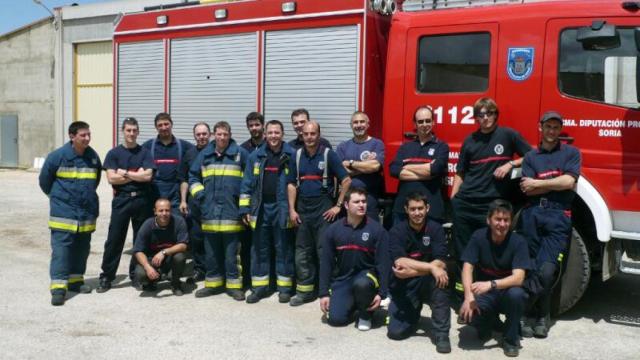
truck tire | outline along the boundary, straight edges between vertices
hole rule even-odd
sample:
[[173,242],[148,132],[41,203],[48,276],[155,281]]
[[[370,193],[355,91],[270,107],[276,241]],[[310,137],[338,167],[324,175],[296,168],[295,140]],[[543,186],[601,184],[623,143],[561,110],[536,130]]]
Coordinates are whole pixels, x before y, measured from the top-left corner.
[[568,248],[567,255],[563,263],[561,276],[557,285],[553,288],[552,307],[552,314],[557,316],[571,309],[581,298],[585,292],[589,284],[591,273],[591,268],[588,250],[583,239],[575,228],[572,231],[571,241]]

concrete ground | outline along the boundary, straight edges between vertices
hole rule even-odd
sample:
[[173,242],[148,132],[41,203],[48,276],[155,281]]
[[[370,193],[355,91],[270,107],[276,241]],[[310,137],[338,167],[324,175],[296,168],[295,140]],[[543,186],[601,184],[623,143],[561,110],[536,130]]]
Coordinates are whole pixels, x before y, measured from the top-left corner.
[[[37,173],[0,170],[0,359],[32,359],[53,358],[84,359],[141,358],[185,359],[216,358],[241,359],[343,359],[348,358],[387,359],[461,358],[492,359],[504,357],[495,339],[483,344],[477,341],[472,327],[456,325],[453,317],[451,335],[453,350],[448,356],[438,354],[424,330],[408,340],[398,342],[387,339],[384,326],[365,333],[357,331],[354,327],[332,328],[321,323],[321,314],[317,302],[296,308],[278,303],[275,295],[254,305],[236,302],[224,295],[197,300],[192,293],[176,298],[167,287],[162,287],[156,296],[147,297],[132,288],[124,276],[130,255],[124,255],[119,272],[119,281],[112,290],[102,294],[74,295],[62,308],[50,306],[48,267],[50,254],[49,233],[47,227],[48,201],[37,186]],[[640,352],[640,278],[623,275],[603,283],[595,278],[585,296],[576,307],[556,320],[547,340],[523,339],[520,359],[639,359]],[[104,180],[99,189],[101,197],[101,215],[93,239],[86,277],[90,285],[96,287],[103,247],[107,232],[111,194],[109,187]],[[429,317],[429,310],[426,306],[422,316]],[[424,318],[423,324],[428,328],[428,320]]]

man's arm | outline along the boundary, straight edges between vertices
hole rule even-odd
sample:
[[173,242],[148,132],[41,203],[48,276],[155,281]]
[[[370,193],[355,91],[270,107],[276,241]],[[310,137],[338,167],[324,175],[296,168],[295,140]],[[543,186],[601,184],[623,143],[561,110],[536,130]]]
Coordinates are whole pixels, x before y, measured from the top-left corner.
[[294,226],[300,225],[301,221],[301,220],[298,214],[295,209],[295,206],[297,194],[297,189],[295,185],[293,184],[288,184],[287,187],[288,198],[289,208],[290,219]]
[[462,277],[462,282],[464,290],[464,300],[460,310],[460,315],[464,321],[468,323],[472,321],[474,315],[480,311],[476,302],[474,294],[471,288],[473,281],[473,273],[474,267],[471,263],[465,262],[463,266]]
[[460,174],[456,173],[454,176],[451,192],[451,198],[452,198],[456,195],[460,188],[463,182],[464,181],[462,176]]
[[107,178],[109,184],[114,185],[121,185],[126,184],[132,181],[132,180],[126,178],[124,174],[125,174],[125,170],[121,169],[108,169],[106,170]]
[[565,174],[552,179],[535,179],[528,177],[523,177],[520,184],[521,190],[528,196],[532,196],[544,194],[553,191],[574,190],[576,183],[576,179],[571,175]]
[[187,215],[189,211],[188,209],[187,198],[188,189],[189,187],[188,182],[184,181],[183,180],[180,184],[180,201],[179,208],[180,212],[184,215]]
[[141,167],[140,168],[134,171],[128,171],[125,176],[128,179],[133,181],[142,183],[146,182],[150,182],[152,179],[153,169],[149,168],[146,169]]
[[57,158],[51,154],[49,154],[46,159],[40,172],[39,177],[39,185],[42,191],[48,196],[51,190],[52,185],[55,180],[58,167],[57,162]]

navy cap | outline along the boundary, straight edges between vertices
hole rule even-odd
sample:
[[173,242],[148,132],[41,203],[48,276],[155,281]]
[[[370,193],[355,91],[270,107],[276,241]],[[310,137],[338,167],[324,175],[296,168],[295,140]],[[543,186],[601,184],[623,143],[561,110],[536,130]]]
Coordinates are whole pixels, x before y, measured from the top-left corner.
[[562,124],[562,116],[557,112],[553,111],[549,111],[545,113],[544,113],[541,118],[540,120],[540,124],[542,124],[550,120],[555,119],[561,122]]

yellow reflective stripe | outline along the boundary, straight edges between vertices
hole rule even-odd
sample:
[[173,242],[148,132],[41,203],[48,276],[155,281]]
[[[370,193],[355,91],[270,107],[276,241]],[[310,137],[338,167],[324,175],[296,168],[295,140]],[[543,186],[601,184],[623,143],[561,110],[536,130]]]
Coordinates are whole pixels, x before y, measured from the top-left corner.
[[241,170],[221,169],[209,169],[211,170],[206,170],[202,173],[203,178],[214,176],[224,176],[241,177],[243,176]]
[[314,286],[313,284],[307,285],[297,284],[296,286],[296,290],[300,292],[310,292],[314,290]]
[[269,280],[253,280],[252,278],[252,285],[253,287],[268,286],[269,284]]
[[83,276],[79,275],[81,276],[74,276],[69,278],[68,283],[71,284],[75,283],[84,282],[84,280]]
[[61,289],[67,290],[68,288],[67,284],[65,283],[52,283],[50,286],[50,290]]
[[287,175],[289,174],[289,170],[288,167],[285,167],[284,171],[286,176]]
[[253,175],[257,175],[255,176],[259,175],[260,171],[260,170],[259,166],[254,166],[253,171]]
[[558,258],[557,256],[557,261],[560,262],[562,262],[564,255],[563,253],[559,253]]
[[223,224],[205,224],[203,223],[201,227],[203,231],[214,232],[239,232],[244,230],[244,226],[240,224],[227,225]]
[[56,176],[60,178],[73,179],[97,179],[97,169],[93,168],[59,168],[56,173]]
[[205,280],[204,283],[204,287],[207,288],[214,288],[223,286],[223,281],[221,280],[217,280],[209,281]]
[[53,229],[69,231],[74,232],[76,232],[78,228],[78,224],[71,224],[60,222],[49,220],[48,224],[49,228]]
[[367,273],[367,277],[368,277],[374,282],[375,288],[379,288],[379,284],[378,280],[373,274],[369,273]]
[[390,317],[391,316],[386,316],[385,319],[385,325],[389,325]]
[[93,224],[89,224],[81,225],[78,227],[78,232],[92,232],[96,230],[96,225],[94,222]]
[[288,287],[292,286],[292,280],[284,280],[278,279],[277,282],[277,286],[284,287]]
[[249,206],[250,204],[250,198],[240,198],[239,201],[239,206]]
[[462,283],[456,282],[455,285],[455,290],[462,292],[464,291],[464,287],[463,287]]
[[257,225],[257,222],[253,220],[250,221],[250,226],[252,230],[256,230],[255,229]]
[[203,185],[199,183],[196,183],[192,185],[190,191],[191,195],[194,196],[199,192],[205,189]]
[[227,279],[226,284],[226,288],[229,289],[241,289],[242,287],[242,278],[238,278],[240,279]]

